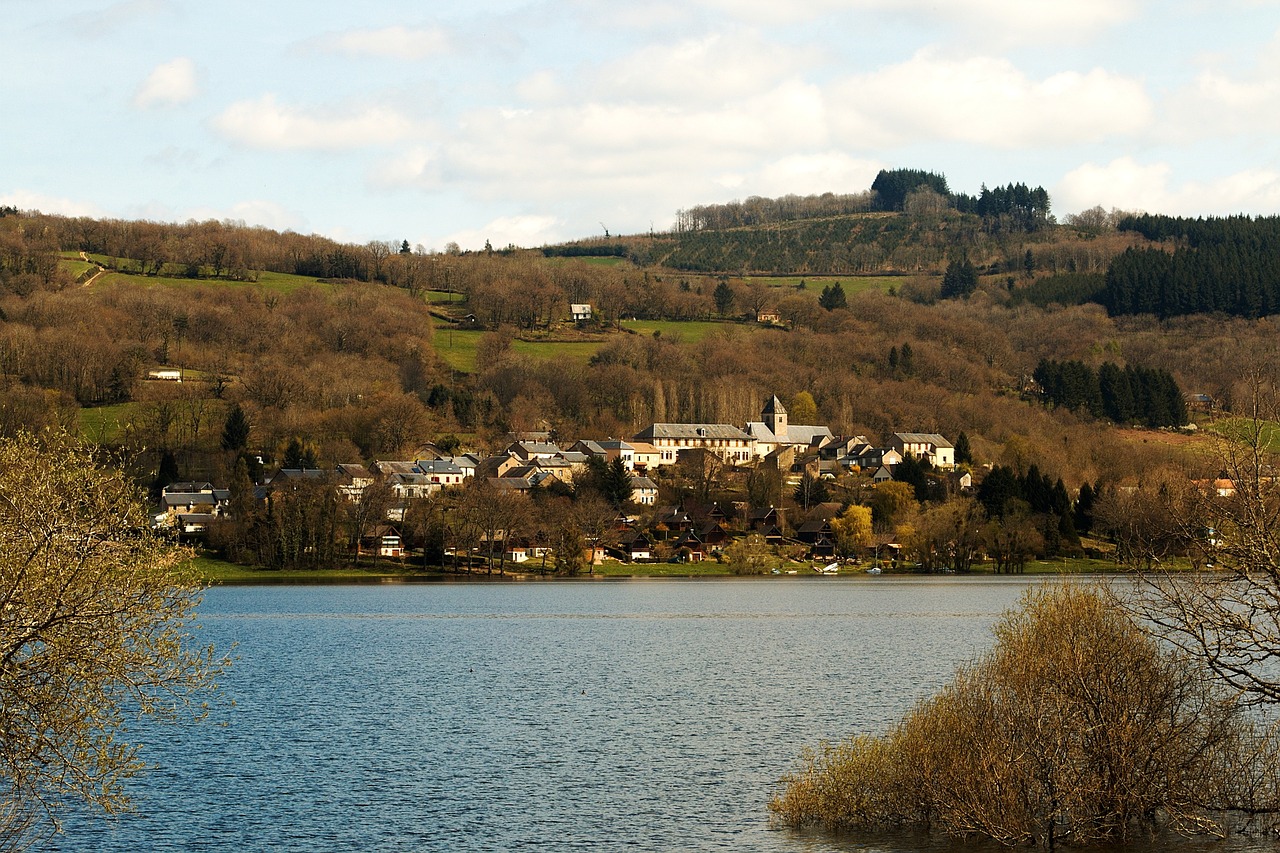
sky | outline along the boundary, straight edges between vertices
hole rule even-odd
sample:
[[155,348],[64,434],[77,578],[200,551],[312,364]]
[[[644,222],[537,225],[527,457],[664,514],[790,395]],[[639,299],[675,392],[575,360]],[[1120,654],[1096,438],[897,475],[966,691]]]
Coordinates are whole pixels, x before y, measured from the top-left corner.
[[1018,182],[1047,188],[1058,218],[1095,206],[1178,215],[1280,214],[1280,0],[630,0],[119,0],[0,0],[0,104],[7,128],[0,136],[0,204],[69,215],[164,221],[228,220],[356,242],[405,240],[422,248],[536,246],[587,237],[669,230],[679,209],[755,196],[864,192],[882,167],[945,173],[953,192]]

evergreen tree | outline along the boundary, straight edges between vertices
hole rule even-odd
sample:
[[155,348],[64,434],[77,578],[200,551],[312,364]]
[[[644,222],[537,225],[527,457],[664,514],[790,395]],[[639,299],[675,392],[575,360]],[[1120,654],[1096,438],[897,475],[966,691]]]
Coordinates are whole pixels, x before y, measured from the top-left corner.
[[174,453],[166,448],[162,453],[158,468],[157,475],[153,483],[154,494],[159,495],[165,487],[180,480],[180,474]]
[[828,311],[847,307],[847,297],[840,282],[837,282],[824,288],[819,298],[818,302],[821,307]]
[[1079,490],[1073,509],[1073,520],[1075,529],[1082,535],[1086,535],[1091,532],[1093,524],[1093,514],[1097,496],[1097,490],[1086,481]]
[[224,424],[221,441],[222,448],[227,451],[237,451],[242,450],[246,447],[250,429],[250,424],[241,406],[237,403],[229,413]]
[[967,297],[975,291],[978,283],[977,271],[966,256],[963,260],[950,262],[944,275],[940,296],[942,298]]
[[713,293],[713,299],[718,312],[722,317],[727,315],[731,308],[735,298],[733,290],[725,279],[721,279]]
[[1022,490],[1015,472],[1007,466],[995,465],[979,485],[977,491],[977,498],[986,510],[990,519],[1003,518],[1009,501],[1015,499],[1022,499]]
[[288,469],[317,469],[318,465],[314,449],[309,445],[305,445],[297,438],[292,438],[287,446],[282,463],[282,467]]
[[899,351],[899,366],[903,374],[907,376],[913,375],[914,369],[913,356],[913,352],[909,343],[904,342]]
[[601,492],[605,498],[613,507],[620,509],[632,500],[632,476],[620,457],[616,457],[607,465],[603,482],[604,488]]
[[973,459],[969,439],[966,432],[961,431],[958,436],[954,448],[954,460],[957,465],[972,465]]
[[928,475],[932,471],[932,467],[927,461],[908,454],[904,456],[903,461],[895,466],[893,473],[894,480],[905,483],[912,486],[916,500],[922,502],[927,501],[936,496]]
[[815,477],[806,471],[793,493],[794,500],[807,512],[811,507],[829,500],[829,493],[826,483],[819,477]]

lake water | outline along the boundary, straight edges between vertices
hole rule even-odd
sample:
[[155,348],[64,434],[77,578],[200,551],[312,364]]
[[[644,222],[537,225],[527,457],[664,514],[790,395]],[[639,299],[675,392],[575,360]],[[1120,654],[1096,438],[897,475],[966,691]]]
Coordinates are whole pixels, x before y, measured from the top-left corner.
[[878,732],[947,680],[956,666],[990,647],[990,624],[1033,582],[1023,579],[870,577],[679,581],[662,580],[293,587],[225,587],[209,590],[201,611],[205,636],[222,647],[235,643],[238,660],[223,682],[236,707],[217,713],[218,724],[146,730],[147,758],[156,765],[132,786],[137,814],[70,821],[54,848],[66,851],[207,850],[357,850],[424,851],[593,850],[907,851],[934,846],[902,838],[874,844],[771,828],[766,802],[803,747],[858,732]]

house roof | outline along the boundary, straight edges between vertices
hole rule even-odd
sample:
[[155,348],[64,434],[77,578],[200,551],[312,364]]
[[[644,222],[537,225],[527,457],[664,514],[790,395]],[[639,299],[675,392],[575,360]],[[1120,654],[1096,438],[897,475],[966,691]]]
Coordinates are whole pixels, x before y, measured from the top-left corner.
[[162,489],[162,493],[195,493],[211,491],[214,487],[210,482],[202,482],[192,481],[190,482],[178,482],[169,484]]
[[724,424],[689,424],[655,423],[635,435],[637,439],[651,441],[657,439],[682,439],[689,440],[706,439],[733,440],[749,442],[755,439],[751,436],[735,426]]
[[460,475],[463,473],[462,468],[450,460],[419,460],[416,465],[421,473],[431,475],[449,474],[454,475]]
[[794,445],[800,444],[807,445],[813,445],[815,439],[830,439],[832,434],[829,428],[825,426],[797,425],[792,424],[787,426],[787,442]]
[[919,433],[910,432],[906,433],[894,433],[894,437],[903,443],[918,444],[929,444],[941,448],[952,448],[953,446],[947,439],[938,434]]
[[786,414],[786,409],[776,395],[771,397],[766,403],[762,411],[763,415],[776,414]]
[[373,463],[373,467],[380,473],[384,475],[389,475],[399,473],[415,473],[416,462],[408,461],[377,460]]
[[[213,490],[198,492],[166,492],[161,497],[161,505],[166,508],[180,506],[208,504],[216,504],[220,500],[218,492]],[[223,489],[221,500],[229,500],[229,492]]]
[[343,476],[353,480],[358,479],[373,479],[372,475],[363,464],[355,463],[339,463],[336,467],[337,472]]
[[330,476],[330,472],[323,469],[294,469],[282,468],[273,476],[270,482],[275,483],[279,481],[294,480],[323,480]]
[[649,490],[655,490],[658,488],[656,483],[648,477],[634,477],[630,480],[633,491],[638,489]]

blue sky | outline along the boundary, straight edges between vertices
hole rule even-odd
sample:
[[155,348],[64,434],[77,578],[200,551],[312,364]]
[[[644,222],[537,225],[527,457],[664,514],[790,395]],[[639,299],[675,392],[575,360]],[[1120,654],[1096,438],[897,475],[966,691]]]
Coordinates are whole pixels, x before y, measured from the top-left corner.
[[665,230],[681,208],[751,196],[863,191],[881,168],[910,167],[946,173],[953,191],[1019,181],[1048,188],[1058,217],[1094,206],[1187,215],[1280,213],[1280,0],[805,0],[551,1],[263,0],[0,0],[0,98],[8,130],[0,136],[0,203],[47,212],[164,221],[216,218],[361,242],[404,239],[422,247],[536,245],[587,236]]

